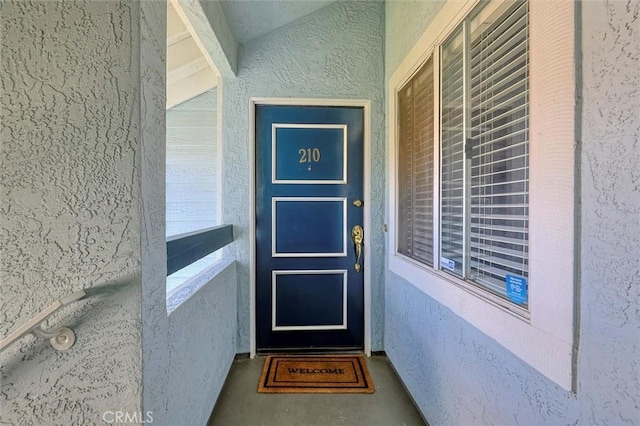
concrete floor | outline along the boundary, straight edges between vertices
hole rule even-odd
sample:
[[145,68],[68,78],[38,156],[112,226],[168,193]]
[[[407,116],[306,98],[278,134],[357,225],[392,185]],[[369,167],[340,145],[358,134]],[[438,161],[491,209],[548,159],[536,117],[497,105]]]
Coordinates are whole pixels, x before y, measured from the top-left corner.
[[375,394],[257,394],[258,383],[265,358],[241,359],[235,361],[208,424],[210,426],[310,426],[365,425],[369,426],[426,425],[385,356],[375,356],[367,359],[367,365],[375,387]]

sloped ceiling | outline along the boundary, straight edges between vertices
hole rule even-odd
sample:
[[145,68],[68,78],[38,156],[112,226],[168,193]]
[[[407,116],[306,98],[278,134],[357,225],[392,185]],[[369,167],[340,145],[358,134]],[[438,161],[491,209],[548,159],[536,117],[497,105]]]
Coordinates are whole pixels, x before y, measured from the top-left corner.
[[167,101],[166,109],[168,109],[216,87],[218,79],[218,74],[204,55],[203,51],[194,38],[193,30],[177,2],[169,1],[167,5]]
[[243,44],[314,12],[334,2],[336,0],[224,0],[220,2],[226,17],[229,26],[237,42]]
[[[167,110],[217,86],[219,73],[212,65],[212,61],[198,41],[195,32],[182,8],[180,0],[168,0],[167,6]],[[299,19],[333,3],[334,0],[201,0],[202,2],[219,1],[227,24],[237,44],[243,44]]]

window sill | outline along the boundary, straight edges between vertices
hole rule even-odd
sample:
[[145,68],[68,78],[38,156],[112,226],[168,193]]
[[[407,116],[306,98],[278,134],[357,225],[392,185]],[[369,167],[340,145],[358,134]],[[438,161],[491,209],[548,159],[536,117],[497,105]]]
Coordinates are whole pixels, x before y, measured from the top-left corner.
[[448,308],[471,325],[495,340],[508,350],[565,389],[570,391],[572,383],[572,342],[565,341],[537,326],[536,322],[532,320],[528,312],[514,312],[491,298],[481,290],[475,288],[470,284],[442,272],[420,266],[400,255],[390,254],[389,261],[389,268],[391,272],[406,280],[426,295]]
[[[454,285],[473,296],[478,298],[513,316],[529,323],[531,318],[529,310],[513,303],[477,286],[470,282],[429,266],[421,264],[416,261],[401,254],[396,254],[397,261],[407,265],[408,266],[398,266],[391,268],[392,272],[404,277],[407,273],[402,271],[403,268],[416,268],[416,270],[410,274],[413,277],[418,274],[429,274],[435,278],[447,281],[450,285]],[[429,292],[419,284],[413,284],[420,289],[427,294]],[[420,283],[424,280],[416,282]]]

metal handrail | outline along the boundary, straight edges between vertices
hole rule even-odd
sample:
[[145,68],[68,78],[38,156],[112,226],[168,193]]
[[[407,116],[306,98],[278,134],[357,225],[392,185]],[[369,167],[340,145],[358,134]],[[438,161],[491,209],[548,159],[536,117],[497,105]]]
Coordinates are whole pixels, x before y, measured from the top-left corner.
[[75,333],[68,327],[61,327],[51,330],[46,330],[42,328],[42,323],[61,308],[68,305],[88,297],[101,293],[111,293],[116,291],[122,287],[127,286],[137,281],[132,279],[136,275],[132,275],[121,279],[114,283],[107,283],[75,292],[63,298],[56,301],[0,341],[0,352],[7,348],[26,335],[31,334],[40,338],[48,338],[54,349],[61,351],[67,350],[72,347],[76,339]]
[[59,300],[53,303],[6,337],[0,343],[0,351],[2,351],[26,335],[31,334],[43,338],[49,338],[51,345],[57,350],[66,350],[73,346],[75,339],[75,334],[69,327],[61,327],[54,330],[44,330],[41,325],[47,318],[64,306],[80,300],[88,295],[83,289]]

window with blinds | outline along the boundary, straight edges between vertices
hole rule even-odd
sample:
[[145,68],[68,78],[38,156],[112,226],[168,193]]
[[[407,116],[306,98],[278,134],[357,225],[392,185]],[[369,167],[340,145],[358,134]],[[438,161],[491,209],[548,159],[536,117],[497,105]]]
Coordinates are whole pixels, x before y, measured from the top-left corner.
[[[528,219],[529,167],[528,100],[529,86],[528,21],[528,2],[521,0],[482,1],[439,47],[439,87],[434,91],[434,62],[430,57],[397,93],[398,128],[397,185],[397,253],[455,276],[522,306],[527,307],[526,287],[529,267],[529,240]],[[434,139],[439,136],[439,193],[433,191],[436,169],[434,165]],[[514,295],[507,290],[510,282],[525,286],[525,292]],[[434,134],[434,110],[439,107],[439,135]],[[439,214],[440,229],[434,231],[434,214]],[[435,194],[439,195],[439,212],[434,209]],[[434,265],[434,251],[439,262]]]
[[[528,275],[528,55],[528,3],[521,1],[482,2],[441,48],[442,59],[441,72],[441,270],[469,280],[507,299],[506,281],[513,278],[526,282]],[[526,299],[517,302],[526,307]]]
[[434,95],[433,64],[430,57],[398,93],[398,206],[398,252],[427,265],[433,266],[433,192],[434,170]]

